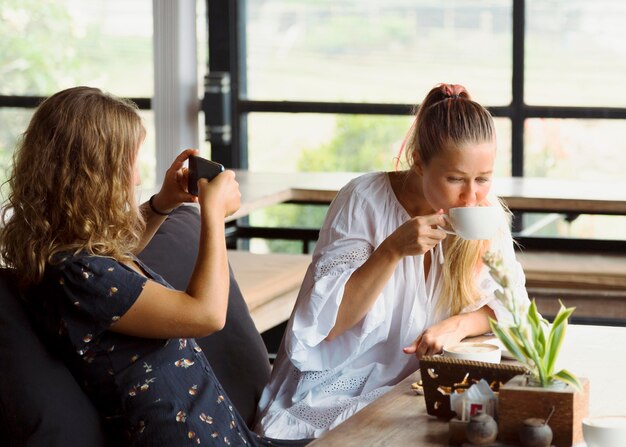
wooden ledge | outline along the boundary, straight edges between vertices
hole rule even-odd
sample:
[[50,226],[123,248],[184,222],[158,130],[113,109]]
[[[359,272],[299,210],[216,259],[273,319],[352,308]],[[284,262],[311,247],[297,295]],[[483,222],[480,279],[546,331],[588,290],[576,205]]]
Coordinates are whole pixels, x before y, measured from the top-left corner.
[[228,250],[228,257],[236,279],[258,331],[263,332],[285,321],[289,318],[307,269],[311,261],[311,255],[274,253],[260,254],[237,250]]
[[616,290],[626,291],[626,255],[597,253],[570,253],[543,251],[523,251],[516,254],[522,266],[526,276],[526,286],[541,288],[566,288],[589,289]]

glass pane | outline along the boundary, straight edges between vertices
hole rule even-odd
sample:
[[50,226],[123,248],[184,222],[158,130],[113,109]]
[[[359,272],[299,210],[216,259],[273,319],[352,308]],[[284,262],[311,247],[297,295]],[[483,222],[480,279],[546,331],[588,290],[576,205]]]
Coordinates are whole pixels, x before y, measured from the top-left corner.
[[[276,228],[295,227],[301,229],[319,229],[322,225],[328,209],[328,205],[280,204],[252,212],[249,217],[249,224],[253,226],[260,226]],[[279,252],[302,253],[304,248],[304,242],[300,240],[260,239],[252,238],[250,241],[250,250],[256,252]],[[317,238],[308,241],[309,249],[312,254]]]
[[0,93],[6,95],[24,95],[47,96],[59,90],[77,85],[96,86],[120,96],[153,97],[152,18],[152,0],[93,0],[89,1],[75,0],[40,1],[36,0],[3,0],[0,16],[0,71],[3,81],[0,85]]
[[404,0],[385,1],[373,0],[332,1],[248,0],[246,4],[246,21],[248,90],[250,99],[402,103],[418,103],[437,82],[462,83],[476,99],[490,105],[505,105],[511,101],[512,0],[450,0],[443,2]]
[[626,120],[540,119],[528,119],[525,123],[525,146],[524,171],[526,176],[581,180],[624,180],[624,168],[623,155],[626,151]]
[[148,199],[149,197],[143,197],[143,191],[149,192],[156,187],[156,159],[155,124],[153,111],[149,110],[142,110],[140,112],[146,131],[146,136],[144,144],[139,153],[139,165],[141,177],[141,183],[140,188],[142,192],[142,198]]
[[575,106],[603,106],[626,107],[626,92],[623,87],[626,62],[626,2],[619,0],[609,0],[598,2],[583,0],[555,1],[528,0],[526,22],[526,75],[525,99],[528,104]]
[[[248,119],[249,170],[254,171],[277,172],[323,171],[364,172],[378,170],[395,170],[399,150],[413,120],[412,116],[347,115],[321,114],[250,113]],[[498,153],[495,170],[496,176],[509,176],[511,172],[510,120],[503,118],[495,118],[498,143]],[[405,155],[401,154],[399,169],[406,167]]]
[[0,182],[4,191],[4,183],[7,179],[9,175],[9,171],[12,164],[12,156],[17,143],[21,135],[26,129],[34,110],[28,109],[6,108],[0,108]]
[[[4,183],[8,176],[11,168],[13,152],[21,135],[26,129],[33,114],[35,109],[0,108],[0,183]],[[147,131],[147,135],[142,149],[139,154],[140,170],[142,183],[140,189],[140,195],[148,194],[150,190],[155,188],[155,172],[156,164],[155,145],[154,116],[152,111],[141,111],[140,113]]]
[[303,114],[253,113],[248,116],[249,169],[253,171],[282,172],[313,171],[345,171],[354,172],[395,169],[395,161],[402,142],[410,126],[412,117],[403,117],[363,115]]
[[624,240],[624,228],[626,228],[626,216],[586,215],[580,215],[572,221],[567,219],[566,215],[550,215],[535,213],[524,213],[523,218],[523,227],[528,228],[533,225],[537,230],[532,232],[531,236],[576,238],[589,239],[612,240]]
[[512,170],[511,141],[511,121],[507,118],[494,118],[495,128],[496,128],[497,148],[497,153],[494,170],[494,176],[498,177],[511,176]]

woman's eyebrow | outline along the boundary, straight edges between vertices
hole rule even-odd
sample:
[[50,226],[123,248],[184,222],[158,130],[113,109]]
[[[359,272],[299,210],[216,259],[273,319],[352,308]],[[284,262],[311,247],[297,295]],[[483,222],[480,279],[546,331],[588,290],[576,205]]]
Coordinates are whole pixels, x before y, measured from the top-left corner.
[[[447,172],[449,173],[455,173],[467,175],[468,174],[464,171],[457,169],[452,169]],[[489,175],[493,174],[493,171],[492,170],[488,171],[481,172],[477,175]]]

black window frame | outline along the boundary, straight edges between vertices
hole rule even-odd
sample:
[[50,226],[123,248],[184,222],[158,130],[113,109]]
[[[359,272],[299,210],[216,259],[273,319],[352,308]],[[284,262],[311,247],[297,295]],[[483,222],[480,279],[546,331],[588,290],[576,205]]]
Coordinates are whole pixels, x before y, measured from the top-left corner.
[[[207,128],[207,140],[211,141],[212,157],[229,168],[244,169],[248,168],[247,133],[247,114],[251,112],[270,113],[306,113],[365,114],[405,116],[412,110],[414,104],[360,103],[297,101],[274,101],[252,100],[247,98],[246,77],[246,49],[245,34],[246,0],[206,0],[208,35],[208,74],[221,72],[230,74],[230,94],[218,103],[205,91],[201,102]],[[524,104],[524,91],[525,13],[526,9],[526,0],[512,0],[512,79],[511,83],[512,99],[508,106],[487,107],[494,116],[511,119],[511,171],[513,176],[520,177],[524,175],[524,121],[529,118],[620,119],[626,119],[626,108],[604,107],[581,107],[535,106]],[[626,241],[606,241],[560,238],[544,238],[528,237],[525,244],[526,248],[535,246],[584,250],[594,250],[601,249],[616,252],[626,252]],[[228,101],[227,119],[231,128],[229,141],[217,141],[213,138],[208,138],[211,117],[224,115],[224,99]],[[23,108],[34,109],[44,100],[46,96],[12,95],[0,95],[0,108]],[[136,103],[141,110],[152,110],[151,98],[135,97],[130,99]],[[517,214],[514,224],[514,230],[520,230],[521,214]]]
[[[251,112],[270,113],[306,113],[365,114],[407,116],[413,108],[414,104],[406,104],[252,100],[247,98],[246,53],[246,0],[206,0],[207,6],[208,42],[208,73],[225,72],[230,74],[229,116],[232,138],[228,143],[210,137],[211,116],[224,115],[223,101],[210,100],[206,91],[202,104],[207,130],[207,140],[211,141],[212,157],[226,166],[235,169],[248,169],[247,126],[247,114]],[[511,172],[514,177],[524,177],[524,122],[530,118],[626,119],[626,108],[600,107],[533,106],[524,103],[525,30],[526,0],[512,0],[512,74],[511,85],[512,97],[510,105],[487,107],[495,117],[509,118],[511,122]],[[626,241],[533,237],[520,238],[524,247],[562,250],[626,252]],[[291,239],[311,240],[315,235],[313,230],[283,229],[258,229],[266,232],[266,237],[283,234]],[[515,212],[513,224],[514,234],[521,230],[522,212]],[[246,237],[251,237],[256,233],[242,222],[240,235],[245,228]],[[571,220],[578,216],[567,216]]]
[[[229,144],[212,145],[216,157],[231,168],[247,169],[247,158],[246,115],[251,112],[272,113],[307,113],[364,114],[406,116],[413,108],[415,104],[365,103],[249,100],[246,96],[246,79],[245,10],[246,0],[207,0],[209,62],[208,72],[229,72],[231,80],[231,122],[233,138]],[[626,119],[626,108],[598,107],[535,106],[524,103],[525,17],[526,0],[512,0],[512,80],[511,84],[512,98],[510,105],[487,107],[494,116],[510,119],[512,132],[512,154],[511,167],[512,177],[524,176],[524,121],[531,118],[622,119]],[[206,117],[215,112],[214,103],[203,101],[203,109]]]

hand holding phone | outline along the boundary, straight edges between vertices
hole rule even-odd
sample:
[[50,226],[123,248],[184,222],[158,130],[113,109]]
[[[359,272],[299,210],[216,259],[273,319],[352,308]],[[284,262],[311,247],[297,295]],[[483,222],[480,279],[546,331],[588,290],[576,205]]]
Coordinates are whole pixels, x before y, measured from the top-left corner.
[[210,181],[219,174],[224,171],[224,166],[219,163],[211,161],[195,155],[190,155],[188,160],[189,164],[188,189],[189,193],[198,196],[198,187],[197,183],[200,178],[205,178]]

